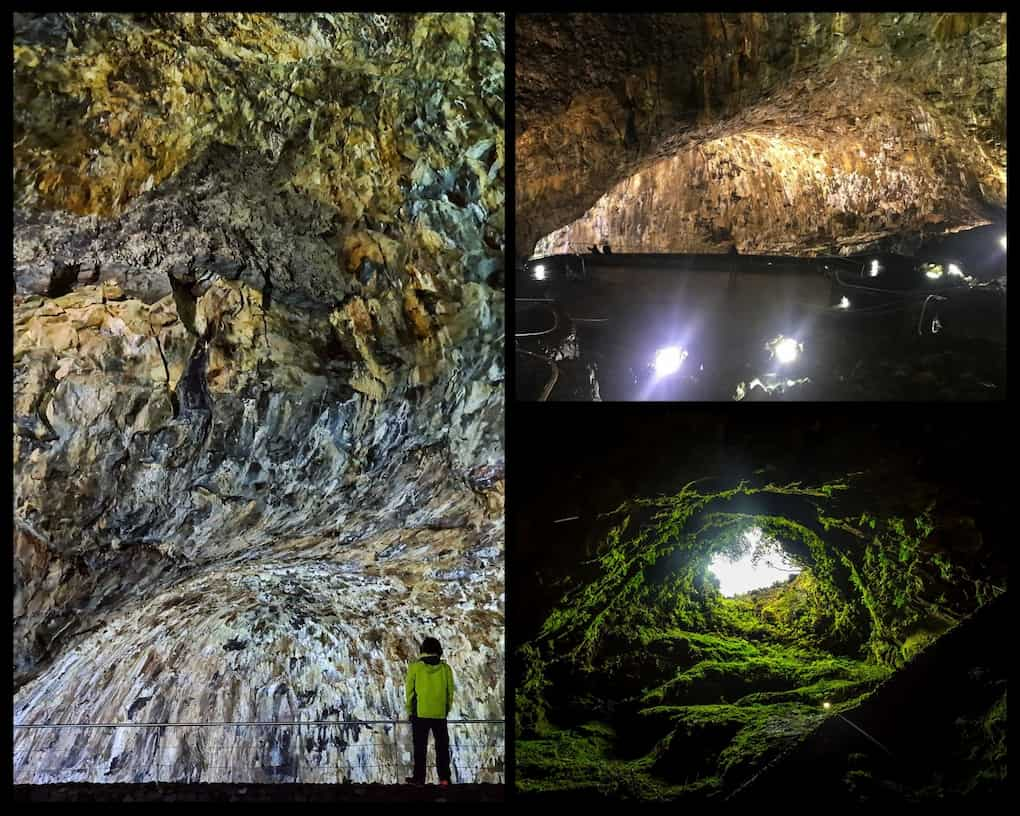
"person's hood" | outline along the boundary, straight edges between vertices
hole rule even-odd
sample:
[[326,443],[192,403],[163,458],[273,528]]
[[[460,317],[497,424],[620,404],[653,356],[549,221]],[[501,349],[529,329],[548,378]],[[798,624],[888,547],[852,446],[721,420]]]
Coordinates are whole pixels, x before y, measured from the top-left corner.
[[442,658],[438,655],[421,655],[420,660],[428,665],[434,666],[439,664]]

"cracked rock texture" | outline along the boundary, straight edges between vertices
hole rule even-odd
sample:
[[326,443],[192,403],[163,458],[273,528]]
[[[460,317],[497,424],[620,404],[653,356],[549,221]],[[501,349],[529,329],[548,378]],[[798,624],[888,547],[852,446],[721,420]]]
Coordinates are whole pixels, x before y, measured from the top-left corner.
[[[14,658],[16,722],[24,724],[294,721],[403,718],[403,671],[426,634],[441,638],[460,686],[451,719],[503,719],[503,17],[495,14],[15,14],[14,444],[15,536]],[[408,774],[410,739],[406,726],[273,726],[15,730],[15,781],[398,781]],[[504,757],[500,725],[451,726],[456,781],[501,781]]]
[[523,16],[517,23],[517,241],[521,254],[553,252],[609,241],[617,251],[709,251],[734,245],[746,252],[839,251],[874,242],[894,233],[934,233],[988,222],[1006,202],[1006,14],[708,13],[639,16],[583,14]]

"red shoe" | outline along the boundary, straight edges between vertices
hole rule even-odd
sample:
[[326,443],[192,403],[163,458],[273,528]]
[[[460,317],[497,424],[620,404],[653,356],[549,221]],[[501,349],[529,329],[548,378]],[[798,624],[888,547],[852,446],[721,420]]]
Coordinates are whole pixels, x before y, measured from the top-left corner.
[[438,785],[442,788],[448,788],[450,784],[449,780],[440,780]]

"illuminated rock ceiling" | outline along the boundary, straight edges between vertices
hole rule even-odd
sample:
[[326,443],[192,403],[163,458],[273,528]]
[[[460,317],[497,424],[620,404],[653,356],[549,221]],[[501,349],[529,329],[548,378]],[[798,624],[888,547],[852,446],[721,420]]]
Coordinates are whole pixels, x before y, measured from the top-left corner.
[[[14,253],[15,719],[19,723],[162,722],[402,718],[403,671],[426,634],[442,639],[461,688],[452,718],[500,719],[503,712],[503,17],[493,14],[400,15],[15,14]],[[16,781],[191,779],[286,779],[392,781],[406,775],[407,733],[307,729],[256,735],[213,728],[16,732]],[[454,731],[454,756],[463,778],[495,780],[503,745]]]
[[1004,14],[731,14],[529,16],[519,19],[517,41],[517,243],[525,256],[541,238],[540,252],[607,241],[618,251],[718,251],[733,245],[746,252],[828,252],[846,250],[895,234],[943,231],[988,222],[1006,202],[1006,19]]

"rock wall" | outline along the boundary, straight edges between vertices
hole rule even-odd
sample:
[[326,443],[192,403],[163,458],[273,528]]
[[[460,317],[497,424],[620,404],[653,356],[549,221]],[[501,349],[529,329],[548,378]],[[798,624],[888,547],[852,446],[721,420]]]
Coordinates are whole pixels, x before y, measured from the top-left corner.
[[947,229],[986,222],[994,208],[1005,205],[1005,14],[764,14],[663,14],[636,24],[619,15],[529,16],[519,20],[517,83],[524,108],[518,116],[517,243],[524,255],[545,235],[539,253],[605,240],[622,249],[695,251],[732,246],[759,251],[815,250],[864,243],[895,232]]
[[[403,671],[428,633],[443,640],[460,687],[452,718],[501,719],[503,707],[503,18],[499,15],[15,14],[14,476],[15,496],[15,710],[18,724],[402,718]],[[397,730],[278,728],[16,730],[16,781],[262,780],[397,781],[405,777],[409,735]],[[502,729],[490,726],[482,739],[465,726],[452,729],[459,781],[500,781]]]
[[[605,524],[594,554],[565,573],[548,563],[543,573],[565,593],[536,634],[515,656],[516,780],[520,792],[654,801],[724,799],[783,760],[792,776],[826,796],[874,801],[848,784],[845,761],[856,749],[843,732],[826,750],[823,730],[831,715],[844,715],[898,757],[926,757],[918,766],[899,760],[887,774],[899,784],[885,795],[912,799],[999,795],[1005,776],[1000,713],[989,716],[989,726],[960,738],[962,724],[973,724],[999,700],[1005,688],[1005,664],[994,672],[995,684],[971,682],[986,674],[987,648],[947,656],[942,638],[963,642],[995,637],[997,614],[965,633],[957,631],[994,604],[1005,608],[1006,579],[1002,527],[987,527],[962,507],[995,508],[995,499],[976,493],[956,494],[944,484],[923,484],[907,469],[892,468],[878,456],[879,466],[824,485],[739,482],[711,495],[701,492],[712,477],[685,484],[678,492],[625,502],[597,519]],[[709,566],[715,557],[747,554],[749,530],[768,554],[782,553],[804,569],[772,586],[725,599]],[[933,701],[946,702],[939,728],[931,728]],[[828,750],[844,761],[833,766],[818,758]],[[948,675],[959,692],[945,696]],[[963,757],[990,757],[986,764]]]

